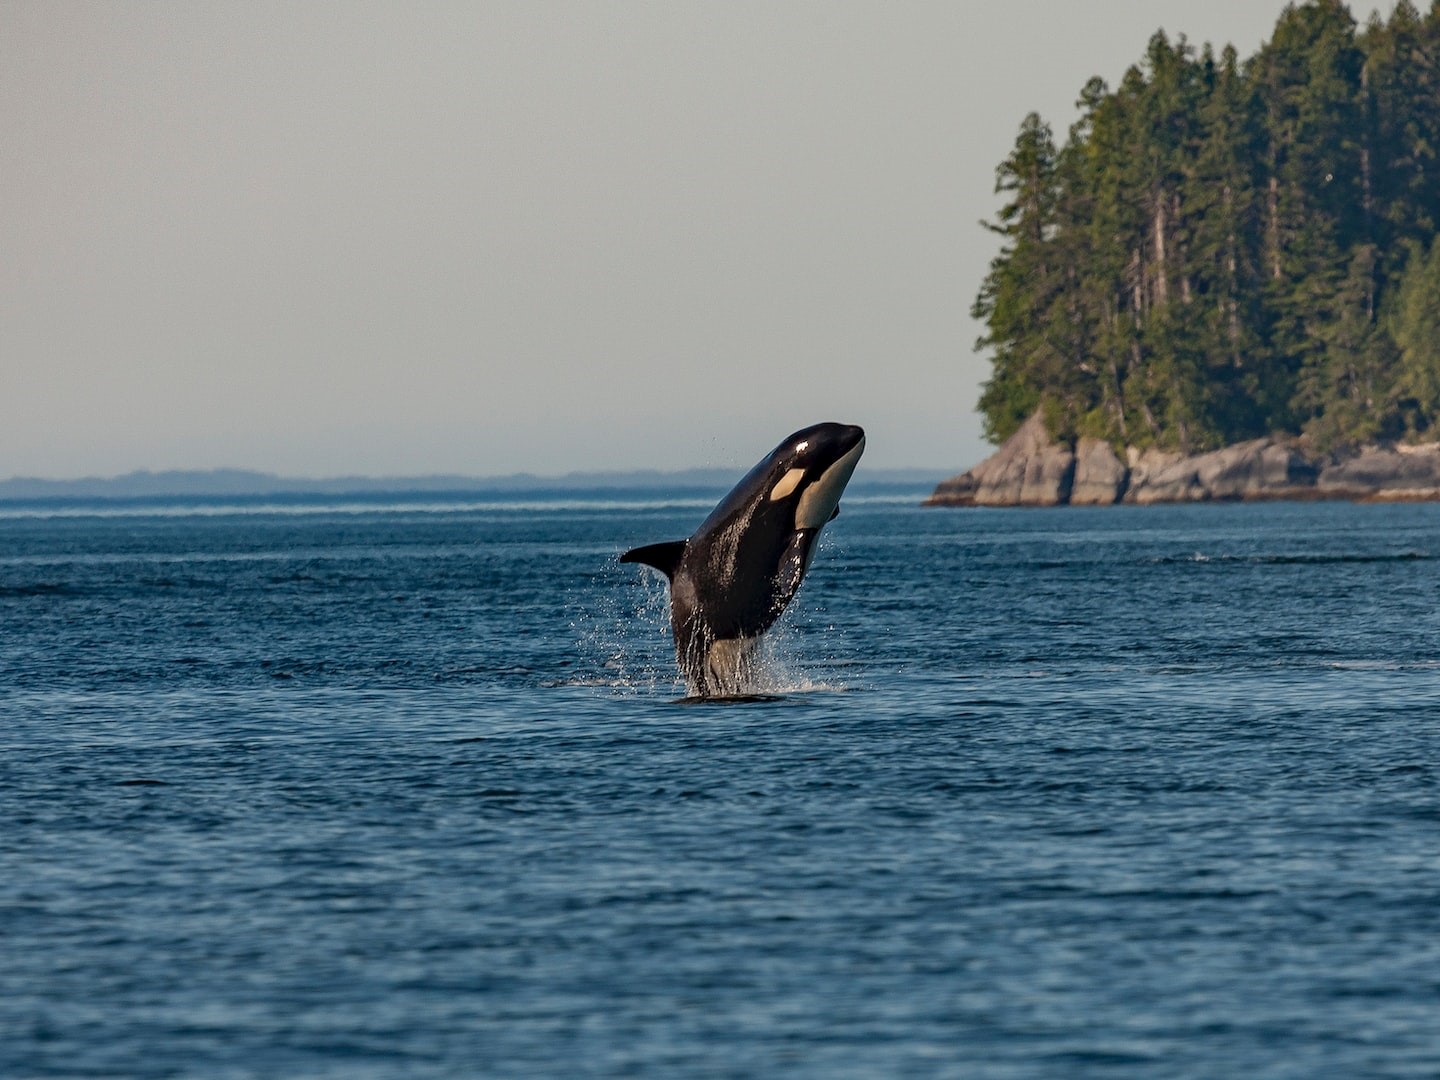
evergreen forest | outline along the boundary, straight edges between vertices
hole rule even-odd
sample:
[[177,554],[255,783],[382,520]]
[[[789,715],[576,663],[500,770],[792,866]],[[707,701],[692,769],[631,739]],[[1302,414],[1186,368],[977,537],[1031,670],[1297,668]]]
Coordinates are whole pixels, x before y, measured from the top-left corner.
[[1039,408],[1056,437],[1095,436],[1119,445],[1198,451],[1270,434],[1300,436],[1317,450],[1341,450],[1377,440],[1440,440],[1440,108],[1440,0],[1423,16],[1408,0],[1361,26],[1340,0],[1312,0],[1285,8],[1268,42],[1250,59],[1154,34],[1144,57],[1113,90],[1096,77],[1080,91],[1079,117],[1061,146],[1039,115],[1025,117],[1012,152],[996,171],[1003,204],[990,228],[1003,239],[972,309],[987,330],[978,345],[994,362],[979,404],[990,440],[1000,442]]

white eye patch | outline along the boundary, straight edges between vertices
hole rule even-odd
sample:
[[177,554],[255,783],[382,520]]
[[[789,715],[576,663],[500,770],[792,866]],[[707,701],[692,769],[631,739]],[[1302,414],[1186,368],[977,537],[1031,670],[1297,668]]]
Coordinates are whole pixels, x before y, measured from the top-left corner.
[[786,473],[776,484],[772,489],[768,498],[773,501],[785,498],[793,492],[805,476],[806,470],[802,468],[793,468]]

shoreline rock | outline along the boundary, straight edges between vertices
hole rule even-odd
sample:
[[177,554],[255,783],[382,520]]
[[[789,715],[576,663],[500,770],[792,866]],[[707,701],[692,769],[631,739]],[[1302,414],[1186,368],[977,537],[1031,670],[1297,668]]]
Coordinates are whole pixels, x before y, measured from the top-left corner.
[[[1037,414],[1024,423],[1005,443],[999,451],[964,474],[941,483],[927,505],[1028,506],[1052,506],[1069,502],[1075,466],[1075,456],[1072,450],[1053,441],[1046,431],[1041,417]],[[942,496],[955,501],[939,503],[933,501]]]
[[1075,476],[1069,501],[1071,505],[1111,505],[1118,501],[1128,489],[1132,468],[1120,461],[1109,444],[1101,440],[1083,436],[1077,442]]
[[941,482],[923,506],[1024,506],[1152,504],[1212,501],[1343,500],[1355,501],[1440,501],[1440,443],[1417,446],[1369,446],[1342,458],[1309,456],[1293,441],[1266,437],[1196,455],[1127,447],[1123,463],[1108,443],[1083,436],[1073,447],[1050,438],[1038,411],[989,457],[966,472]]

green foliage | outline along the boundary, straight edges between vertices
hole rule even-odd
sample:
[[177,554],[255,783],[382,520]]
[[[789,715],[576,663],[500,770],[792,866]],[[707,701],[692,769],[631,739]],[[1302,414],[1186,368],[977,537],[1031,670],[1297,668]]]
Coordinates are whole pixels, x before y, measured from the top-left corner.
[[1399,282],[1393,311],[1387,323],[1399,354],[1392,389],[1393,406],[1406,433],[1413,437],[1435,438],[1440,420],[1440,243],[1433,243],[1428,254],[1412,242],[1408,265]]
[[1056,209],[1056,151],[1050,129],[1035,113],[1026,116],[1013,152],[996,170],[996,192],[1009,196],[990,229],[1003,238],[1003,244],[973,306],[972,315],[986,323],[989,332],[978,345],[995,349],[993,375],[985,387],[981,406],[986,422],[987,436],[998,441],[1007,437],[1033,412],[1040,398],[1036,386],[1042,382],[1056,384],[1064,378],[1064,364],[1052,339],[1053,326],[1034,318],[1035,312],[1052,307],[1061,269],[1051,235]]
[[1056,436],[1091,435],[1119,444],[1201,450],[1268,433],[1302,433],[1322,448],[1398,436],[1440,436],[1440,259],[1431,245],[1440,218],[1440,3],[1424,18],[1403,0],[1387,22],[1374,16],[1362,31],[1340,0],[1313,0],[1284,9],[1270,41],[1246,62],[1229,46],[1219,54],[1156,34],[1114,91],[1094,78],[1080,92],[1081,117],[1058,148],[1049,127],[1035,114],[1026,117],[1012,153],[997,169],[997,191],[1007,198],[991,228],[1003,241],[972,309],[988,330],[976,347],[990,351],[994,367],[980,400],[988,438],[1002,440],[1039,408]]

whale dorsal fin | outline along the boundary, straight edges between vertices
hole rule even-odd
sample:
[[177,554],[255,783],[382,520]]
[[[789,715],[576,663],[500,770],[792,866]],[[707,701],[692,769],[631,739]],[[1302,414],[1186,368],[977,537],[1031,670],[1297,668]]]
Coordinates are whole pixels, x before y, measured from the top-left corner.
[[660,571],[669,579],[673,577],[685,553],[687,540],[679,540],[648,545],[631,549],[620,556],[620,562],[635,562],[650,566]]

